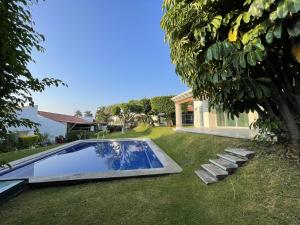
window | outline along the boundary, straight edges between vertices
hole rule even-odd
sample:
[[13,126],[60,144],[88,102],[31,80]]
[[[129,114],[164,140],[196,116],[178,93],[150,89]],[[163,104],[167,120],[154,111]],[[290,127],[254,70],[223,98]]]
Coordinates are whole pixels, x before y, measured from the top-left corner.
[[247,127],[249,126],[249,122],[248,115],[247,113],[242,113],[238,116],[240,117],[235,117],[234,119],[228,118],[228,116],[226,112],[223,112],[219,109],[218,108],[216,113],[217,117],[217,126],[224,127]]

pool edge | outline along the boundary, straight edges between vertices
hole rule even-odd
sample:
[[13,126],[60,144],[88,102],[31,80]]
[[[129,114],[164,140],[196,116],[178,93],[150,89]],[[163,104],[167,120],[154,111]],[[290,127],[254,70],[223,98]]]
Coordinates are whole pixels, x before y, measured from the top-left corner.
[[[33,177],[27,178],[29,183],[30,184],[53,183],[64,183],[80,181],[86,181],[101,180],[136,177],[156,176],[161,175],[173,174],[182,172],[182,168],[170,157],[156,144],[149,138],[120,138],[118,139],[92,139],[80,140],[56,147],[52,149],[26,157],[22,159],[17,160],[10,163],[13,169],[16,167],[20,167],[29,163],[43,158],[56,153],[63,150],[68,147],[82,143],[90,142],[94,142],[119,141],[145,141],[149,146],[163,165],[162,168],[141,169],[131,170],[122,170],[105,172],[93,173],[72,174],[68,175],[56,176]],[[1,173],[5,170],[0,170]],[[6,179],[0,179],[1,181]]]

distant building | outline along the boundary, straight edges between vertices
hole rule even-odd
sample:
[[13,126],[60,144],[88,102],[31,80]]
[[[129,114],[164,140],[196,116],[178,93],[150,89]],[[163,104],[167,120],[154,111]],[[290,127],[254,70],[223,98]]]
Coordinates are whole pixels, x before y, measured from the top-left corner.
[[[93,118],[89,118],[89,119],[77,117],[69,115],[55,113],[40,111],[38,111],[38,105],[33,107],[24,107],[21,112],[18,113],[18,118],[24,118],[40,124],[38,127],[40,133],[44,134],[44,132],[48,134],[51,141],[54,141],[56,137],[61,135],[65,137],[67,132],[73,130],[92,130],[94,125]],[[27,127],[21,126],[19,127],[13,127],[9,128],[9,131],[16,132],[21,136],[31,135],[34,133],[34,129],[31,129]]]

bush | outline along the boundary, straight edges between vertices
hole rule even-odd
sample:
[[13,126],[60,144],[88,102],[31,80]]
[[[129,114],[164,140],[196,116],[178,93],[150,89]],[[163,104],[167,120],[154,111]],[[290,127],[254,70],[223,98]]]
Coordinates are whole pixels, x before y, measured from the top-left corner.
[[44,134],[39,133],[38,135],[39,137],[38,144],[42,146],[46,146],[52,143],[51,142],[51,141],[49,137],[50,137],[48,133],[42,133]]
[[27,148],[35,145],[35,143],[36,145],[39,139],[39,136],[37,135],[33,135],[31,136],[20,136],[19,139],[19,143],[20,147],[25,148]]
[[63,135],[58,135],[60,136],[55,137],[55,143],[58,144],[62,144],[66,142],[66,140]]
[[75,131],[71,131],[67,133],[66,138],[68,142],[70,142],[82,139],[88,139],[92,137],[93,133],[94,132],[82,130],[73,130]]
[[11,132],[12,133],[8,133],[6,137],[5,138],[5,139],[0,140],[0,152],[7,152],[16,150],[16,149],[18,145],[18,137],[17,133]]

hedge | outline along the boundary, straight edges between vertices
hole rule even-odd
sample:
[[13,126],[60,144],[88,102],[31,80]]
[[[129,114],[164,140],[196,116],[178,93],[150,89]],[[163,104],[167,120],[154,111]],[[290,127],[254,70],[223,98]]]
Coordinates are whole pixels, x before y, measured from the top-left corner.
[[36,144],[37,144],[38,140],[39,140],[39,136],[37,135],[33,135],[31,136],[20,136],[19,139],[19,145],[22,147],[27,148],[32,146]]

